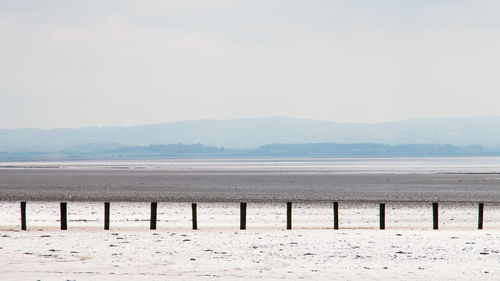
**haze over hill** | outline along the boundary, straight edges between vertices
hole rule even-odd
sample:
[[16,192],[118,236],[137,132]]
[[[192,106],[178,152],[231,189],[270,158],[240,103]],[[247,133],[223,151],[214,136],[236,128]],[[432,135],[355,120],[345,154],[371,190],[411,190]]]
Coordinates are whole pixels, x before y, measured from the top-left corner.
[[283,144],[316,143],[341,143],[345,144],[364,143],[374,143],[395,145],[400,144],[449,144],[457,146],[478,145],[489,147],[500,146],[500,117],[455,118],[443,119],[423,119],[371,124],[351,123],[336,123],[324,121],[278,117],[255,118],[224,120],[200,120],[184,121],[153,125],[126,127],[90,127],[75,129],[0,129],[0,152],[56,152],[83,145],[100,144],[117,148],[122,145],[143,146],[154,144],[196,144],[201,143],[205,145],[226,148],[256,148],[263,145],[276,143]]

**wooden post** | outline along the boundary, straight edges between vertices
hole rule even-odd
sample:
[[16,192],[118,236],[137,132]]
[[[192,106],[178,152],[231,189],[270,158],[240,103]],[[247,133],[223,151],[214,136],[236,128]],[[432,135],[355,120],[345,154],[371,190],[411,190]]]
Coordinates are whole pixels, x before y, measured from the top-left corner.
[[20,203],[21,213],[21,230],[27,230],[26,221],[26,202],[22,202]]
[[240,205],[240,230],[245,230],[246,228],[246,217],[247,203],[245,202],[241,202]]
[[105,202],[104,205],[104,230],[109,230],[110,226],[110,204],[109,202]]
[[157,216],[157,202],[151,202],[151,208],[150,225],[150,230],[156,230]]
[[338,202],[333,202],[333,206],[334,220],[334,229],[337,230],[339,229],[339,207]]
[[380,203],[379,218],[379,222],[380,228],[381,230],[385,229],[385,203]]
[[433,229],[436,230],[438,229],[438,204],[439,203],[435,202],[432,204],[433,210]]
[[193,230],[196,230],[197,228],[197,203],[192,203],[192,226]]
[[60,205],[60,216],[61,230],[67,230],[67,203],[65,202],[61,202]]
[[292,202],[287,202],[287,230],[291,230],[292,228]]
[[483,219],[484,207],[484,203],[479,203],[478,206],[479,210],[478,215],[478,229],[482,230],[483,228]]

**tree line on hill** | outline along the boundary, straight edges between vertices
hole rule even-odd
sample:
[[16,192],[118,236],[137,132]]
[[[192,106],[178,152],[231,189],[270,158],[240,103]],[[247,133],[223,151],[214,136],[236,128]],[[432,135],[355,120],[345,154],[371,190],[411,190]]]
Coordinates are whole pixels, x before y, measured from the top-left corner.
[[128,159],[192,158],[242,158],[247,157],[251,158],[262,157],[276,158],[285,157],[404,157],[446,157],[469,156],[500,156],[500,148],[477,145],[463,146],[455,146],[447,144],[416,144],[394,145],[371,143],[345,144],[331,143],[285,144],[270,144],[251,149],[232,149],[222,148],[200,144],[161,144],[142,146],[132,146],[116,144],[99,143],[97,144],[79,145],[57,152],[20,152],[12,153],[4,152],[0,153],[0,160],[5,161],[38,160],[105,160]]

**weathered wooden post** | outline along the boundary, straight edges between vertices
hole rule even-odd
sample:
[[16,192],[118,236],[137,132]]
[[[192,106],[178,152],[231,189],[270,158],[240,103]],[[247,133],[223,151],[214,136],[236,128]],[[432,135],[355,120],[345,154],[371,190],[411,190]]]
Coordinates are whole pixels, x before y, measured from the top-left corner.
[[433,229],[436,230],[438,229],[438,204],[439,203],[435,202],[432,204],[433,210]]
[[105,202],[104,205],[104,230],[109,230],[110,226],[110,204],[109,202]]
[[291,230],[292,228],[292,202],[287,202],[287,230]]
[[484,203],[479,203],[478,206],[479,210],[478,211],[478,229],[482,230],[483,228],[483,219],[484,207]]
[[157,202],[151,202],[151,208],[150,225],[150,230],[156,230],[157,216]]
[[67,203],[65,202],[61,202],[60,205],[60,216],[61,230],[67,230]]
[[192,203],[192,226],[193,230],[197,230],[197,203]]
[[26,202],[22,202],[20,203],[21,213],[21,230],[27,230],[26,221]]
[[333,202],[333,206],[334,220],[334,229],[337,230],[339,229],[339,207],[338,202]]
[[379,213],[379,222],[380,228],[381,230],[385,229],[385,203],[380,203]]
[[246,219],[247,203],[245,202],[241,202],[240,205],[240,230],[245,230],[246,228]]

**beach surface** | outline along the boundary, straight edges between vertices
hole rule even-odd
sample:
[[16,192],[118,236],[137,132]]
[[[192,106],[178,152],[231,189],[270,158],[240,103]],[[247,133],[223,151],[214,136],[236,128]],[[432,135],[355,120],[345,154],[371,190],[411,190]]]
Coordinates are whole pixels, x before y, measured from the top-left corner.
[[[500,158],[483,158],[343,159],[229,160],[186,160],[90,162],[40,162],[0,163],[0,280],[285,280],[369,280],[498,280],[500,263]],[[68,202],[68,230],[60,230],[60,216],[59,203],[63,201]],[[150,204],[153,200],[158,202],[157,230],[149,230]],[[240,230],[239,202],[248,202],[247,230]],[[386,205],[386,230],[379,230],[379,205],[383,201]],[[111,201],[110,230],[104,230],[104,201]],[[293,201],[292,230],[286,230],[286,201]],[[339,203],[339,230],[333,230],[332,200]],[[198,202],[198,230],[192,230],[191,202]],[[432,202],[439,202],[439,230],[433,230]],[[26,201],[27,231],[21,231],[20,201]],[[484,230],[478,230],[478,202],[484,202]]]
[[257,202],[277,202],[292,201],[296,202],[344,200],[357,201],[481,202],[500,202],[500,157],[482,157],[477,158],[339,159],[273,159],[171,160],[153,161],[41,162],[0,163],[0,199],[14,201],[18,200],[97,201],[160,201],[236,202],[240,201]]
[[118,202],[111,204],[111,230],[103,230],[103,204],[94,202],[74,202],[68,204],[68,231],[59,230],[59,204],[55,202],[35,202],[27,204],[28,231],[20,231],[19,202],[0,202],[0,280],[235,280],[291,280],[305,279],[320,280],[340,279],[345,280],[420,280],[428,278],[434,280],[498,280],[500,264],[500,207],[486,205],[484,230],[477,230],[477,204],[440,204],[440,230],[432,230],[432,213],[430,204],[418,204],[410,206],[388,204],[386,210],[386,230],[378,230],[378,204],[340,204],[340,230],[333,230],[331,204],[293,204],[293,230],[286,230],[286,206],[282,204],[248,204],[247,230],[239,230],[239,205],[234,203],[199,203],[198,208],[198,230],[191,230],[191,203],[158,203],[158,229],[149,231],[149,203]]

